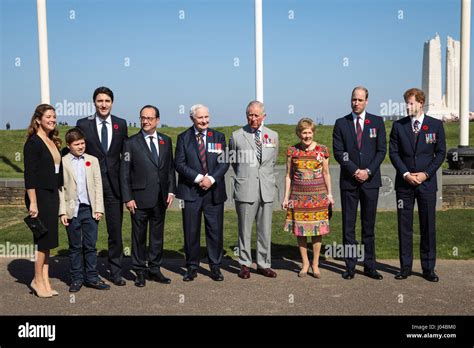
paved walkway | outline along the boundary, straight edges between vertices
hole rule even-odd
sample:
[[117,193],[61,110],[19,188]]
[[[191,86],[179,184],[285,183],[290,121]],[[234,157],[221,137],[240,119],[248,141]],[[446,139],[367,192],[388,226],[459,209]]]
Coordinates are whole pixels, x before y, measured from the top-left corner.
[[[108,292],[85,288],[75,295],[68,293],[68,258],[55,256],[51,261],[52,284],[60,293],[60,297],[41,299],[31,295],[28,287],[33,275],[33,262],[23,259],[0,258],[0,313],[6,315],[220,315],[473,315],[474,260],[438,260],[437,271],[440,277],[440,283],[431,283],[421,278],[419,261],[415,260],[415,275],[403,281],[397,281],[393,277],[397,270],[398,260],[380,260],[379,268],[385,279],[380,282],[363,276],[359,271],[354,280],[347,281],[341,278],[344,262],[333,260],[324,261],[321,266],[322,279],[296,277],[299,264],[289,260],[274,261],[273,266],[278,273],[277,279],[269,279],[253,272],[250,279],[244,280],[237,277],[238,263],[226,258],[223,269],[225,282],[215,282],[209,278],[208,264],[203,264],[198,277],[192,282],[182,282],[183,260],[170,259],[164,260],[162,271],[173,280],[170,286],[148,281],[145,288],[138,288],[133,285],[134,274],[128,270],[125,276],[128,284],[124,287],[113,286]],[[98,269],[102,276],[106,275],[106,260],[100,257]],[[126,257],[126,268],[130,270],[130,259]]]

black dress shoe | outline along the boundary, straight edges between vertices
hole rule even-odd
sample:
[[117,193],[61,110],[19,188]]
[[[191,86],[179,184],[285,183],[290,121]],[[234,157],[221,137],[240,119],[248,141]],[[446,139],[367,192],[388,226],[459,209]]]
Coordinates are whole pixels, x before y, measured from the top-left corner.
[[193,281],[197,276],[197,269],[187,268],[187,270],[184,276],[183,277],[183,281]]
[[347,269],[347,270],[343,272],[342,277],[343,279],[350,280],[354,278],[355,274],[355,270],[353,269]]
[[364,275],[365,275],[373,279],[380,280],[384,279],[383,278],[383,276],[378,272],[374,269],[364,269]]
[[121,277],[117,279],[112,279],[111,281],[114,285],[119,286],[124,286],[126,285],[126,281],[122,278]]
[[423,272],[423,278],[431,282],[437,282],[439,281],[439,277],[437,275],[434,271],[426,271],[428,272]]
[[211,273],[210,277],[215,281],[223,281],[224,279],[224,277],[221,272],[219,267],[215,267],[211,268]]
[[411,270],[407,269],[403,269],[398,273],[396,274],[394,278],[398,280],[400,280],[407,279],[411,274]]
[[99,290],[108,290],[110,289],[110,285],[106,284],[103,280],[96,280],[98,281],[90,282],[86,282],[85,281],[84,286],[91,288],[93,288]]
[[135,286],[140,287],[144,287],[146,285],[145,274],[143,273],[137,273],[135,281]]
[[69,292],[78,292],[81,288],[83,284],[82,282],[78,281],[76,282],[71,283],[70,287],[69,288]]
[[155,281],[164,284],[169,284],[171,283],[171,279],[168,278],[163,275],[160,270],[153,272],[149,272],[148,276],[151,281]]

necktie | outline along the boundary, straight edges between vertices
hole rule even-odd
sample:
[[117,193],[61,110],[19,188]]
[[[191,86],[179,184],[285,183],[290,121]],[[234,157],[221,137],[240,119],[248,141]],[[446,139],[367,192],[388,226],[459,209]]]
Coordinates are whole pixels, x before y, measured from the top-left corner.
[[152,157],[156,165],[157,163],[157,166],[159,162],[159,158],[158,154],[157,149],[153,141],[154,137],[152,136],[149,137],[150,143],[150,148],[152,155]]
[[256,152],[258,162],[261,164],[262,156],[262,143],[260,137],[261,130],[256,130],[255,133],[255,142],[257,150],[257,154]]
[[200,131],[197,135],[198,147],[198,151],[199,157],[202,167],[202,174],[204,175],[208,173],[207,167],[206,150],[205,144],[203,140],[203,135]]
[[414,132],[417,134],[419,131],[419,126],[420,122],[417,120],[415,120],[414,122],[413,129],[414,127]]
[[108,147],[108,134],[107,130],[106,121],[102,121],[101,136],[101,144],[103,149],[105,153],[107,153]]
[[356,132],[358,148],[360,149],[362,145],[362,128],[360,123],[361,119],[361,117],[359,116],[357,117],[356,126]]

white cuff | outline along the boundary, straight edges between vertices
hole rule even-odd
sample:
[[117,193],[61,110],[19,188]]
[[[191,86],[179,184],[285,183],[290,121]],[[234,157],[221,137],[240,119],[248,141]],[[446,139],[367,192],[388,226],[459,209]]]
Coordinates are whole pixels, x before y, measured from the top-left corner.
[[405,178],[409,173],[410,175],[410,172],[406,172],[403,174],[403,178]]
[[215,179],[213,177],[206,174],[206,178],[207,176],[210,180],[212,185],[215,183]]
[[204,176],[202,174],[198,174],[195,179],[194,182],[195,183],[197,184],[201,181]]

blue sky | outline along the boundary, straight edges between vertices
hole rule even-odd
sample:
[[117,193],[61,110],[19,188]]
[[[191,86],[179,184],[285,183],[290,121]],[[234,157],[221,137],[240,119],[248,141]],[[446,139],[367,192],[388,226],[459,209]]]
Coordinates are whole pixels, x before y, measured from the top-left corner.
[[[115,92],[114,114],[136,123],[141,105],[152,104],[158,106],[162,115],[161,122],[171,126],[189,126],[188,111],[192,104],[203,103],[210,107],[211,125],[239,125],[245,123],[245,105],[255,97],[254,34],[254,0],[47,0],[51,103],[74,108],[60,111],[58,120],[73,124],[91,106],[93,89],[104,84]],[[441,36],[444,60],[447,35],[460,40],[460,0],[263,0],[264,28],[264,95],[268,118],[267,123],[296,123],[303,115],[330,124],[350,111],[350,92],[355,85],[365,85],[370,91],[368,111],[380,115],[383,103],[400,103],[405,89],[421,86],[423,43],[437,33]],[[1,84],[0,129],[9,121],[15,129],[26,127],[36,105],[40,102],[36,0],[0,0],[1,50],[0,56]],[[471,67],[471,91],[474,75]],[[474,98],[471,92],[471,111]]]

